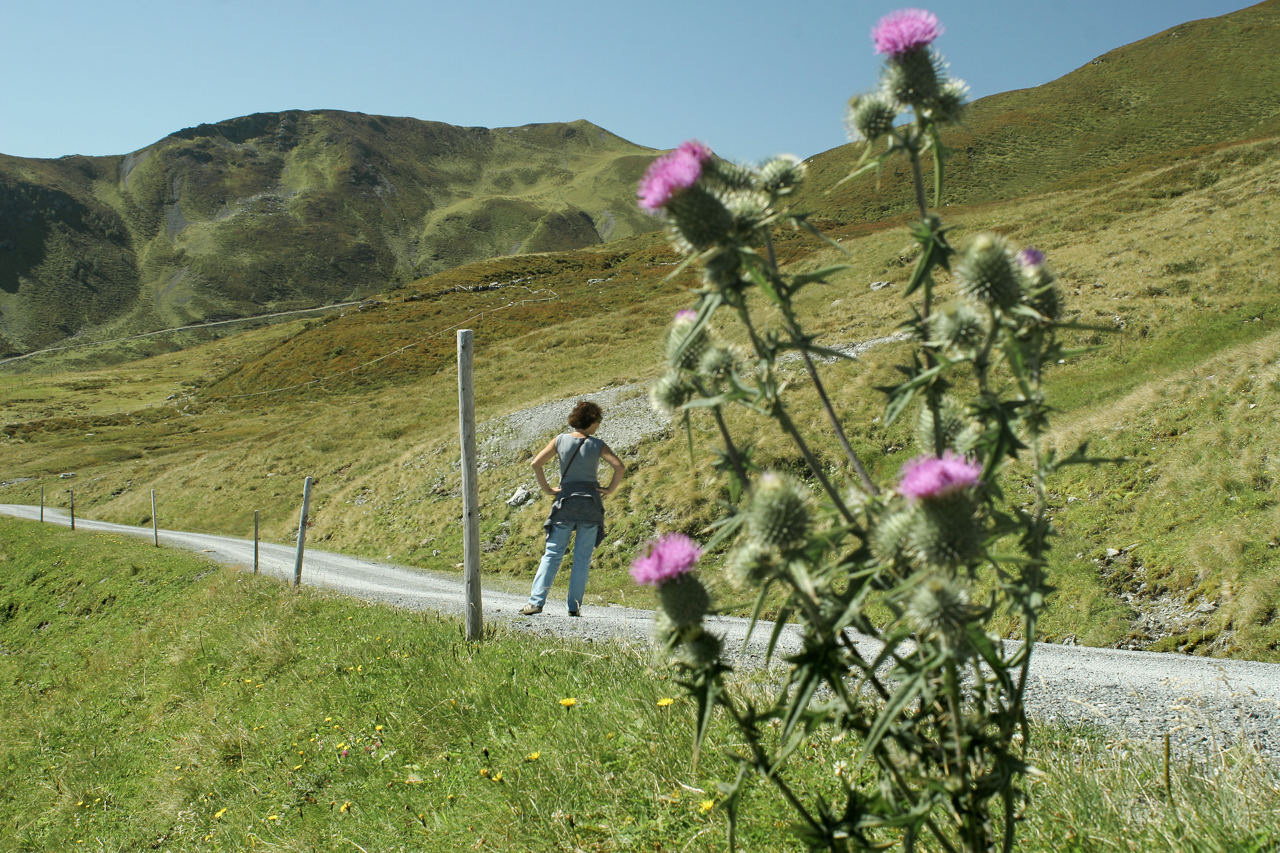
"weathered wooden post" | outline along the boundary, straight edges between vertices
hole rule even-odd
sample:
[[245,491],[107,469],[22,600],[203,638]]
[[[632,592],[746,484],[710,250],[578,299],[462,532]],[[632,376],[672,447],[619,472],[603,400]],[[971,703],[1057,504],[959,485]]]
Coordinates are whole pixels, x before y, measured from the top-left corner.
[[42,484],[40,491],[40,522],[44,523],[45,488]]
[[158,533],[158,524],[156,516],[156,494],[154,488],[151,491],[151,507],[152,511],[151,515],[153,527],[153,534],[155,546],[159,548]]
[[75,529],[75,524],[74,489],[69,489],[70,501],[70,528],[73,532]]
[[474,347],[472,330],[458,330],[457,337],[460,432],[462,452],[461,464],[463,509],[464,584],[465,610],[465,635],[467,640],[478,640],[482,637],[483,627],[480,570],[478,472],[475,427],[473,371]]
[[254,514],[254,573],[256,576],[259,572],[259,511],[255,509]]
[[309,475],[304,482],[304,493],[297,542],[297,548],[294,578],[294,588],[299,587],[301,580],[307,519],[312,485],[312,479]]

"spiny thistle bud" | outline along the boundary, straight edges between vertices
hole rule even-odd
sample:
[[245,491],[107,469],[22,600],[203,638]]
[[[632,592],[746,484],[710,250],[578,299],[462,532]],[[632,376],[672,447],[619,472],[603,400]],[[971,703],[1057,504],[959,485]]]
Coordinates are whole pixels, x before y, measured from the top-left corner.
[[1061,311],[1059,295],[1054,284],[1055,278],[1046,265],[1043,253],[1033,248],[1028,248],[1018,253],[1016,258],[1022,289],[1022,301],[1049,320],[1057,319]]
[[[950,396],[943,396],[938,405],[939,430],[935,430],[934,412],[927,404],[922,405],[915,429],[915,441],[922,451],[930,455],[948,450],[964,455],[972,450],[983,431],[981,424],[969,417],[960,403]],[[942,442],[942,447],[934,448],[939,434]]]
[[706,179],[709,185],[724,192],[732,193],[756,190],[760,188],[761,176],[755,169],[746,165],[723,160],[717,160],[712,162],[706,172]]
[[956,268],[955,275],[962,293],[974,300],[985,304],[1006,308],[1016,303],[1022,293],[1013,255],[1007,240],[995,234],[980,234],[973,240]]
[[771,212],[769,196],[761,192],[742,192],[729,195],[726,200],[726,207],[732,216],[734,224],[733,228],[739,238],[753,244],[757,243],[763,236],[757,233]]
[[933,103],[927,108],[931,117],[940,124],[954,124],[959,122],[967,105],[968,86],[964,81],[953,78],[949,78],[943,82]]
[[907,606],[906,615],[907,621],[920,637],[937,641],[947,649],[954,650],[964,645],[969,624],[978,614],[977,609],[971,605],[968,590],[956,579],[943,576],[933,576],[921,583],[914,592]]
[[748,526],[754,540],[759,544],[784,550],[803,543],[807,538],[810,525],[810,509],[808,497],[801,487],[792,479],[770,472],[761,476],[752,494],[748,510]]
[[722,650],[722,642],[718,636],[704,632],[684,644],[681,660],[688,666],[695,669],[712,665],[719,660]]
[[659,610],[654,617],[654,639],[659,646],[666,649],[672,649],[678,644],[692,641],[702,634],[704,629],[700,623],[681,626],[675,624],[665,612]]
[[909,506],[903,509],[885,515],[877,523],[870,538],[871,551],[882,563],[891,564],[906,557],[907,540],[914,522],[914,509]]
[[982,542],[982,530],[976,515],[976,505],[972,495],[967,492],[956,492],[937,499],[921,501],[915,506],[914,521],[908,535],[905,549],[912,558],[924,566],[941,567],[954,567],[967,564],[979,556]]
[[745,585],[758,586],[776,574],[780,567],[779,559],[773,549],[751,540],[745,540],[729,555],[728,566],[734,578]]
[[703,267],[703,279],[708,284],[720,289],[738,289],[742,284],[742,263],[738,252],[730,248],[720,250],[707,259]]
[[709,594],[699,579],[691,574],[683,574],[658,586],[658,592],[663,610],[674,625],[681,629],[691,625],[699,624],[707,612],[710,604]]
[[928,343],[945,351],[954,357],[971,358],[985,341],[989,331],[989,314],[965,300],[955,300],[931,315],[928,321]]
[[673,196],[664,207],[674,241],[678,249],[685,253],[701,252],[721,242],[728,235],[734,224],[733,216],[718,194],[711,192],[699,185],[695,185]]
[[942,88],[941,81],[944,75],[941,58],[931,50],[923,49],[906,53],[887,64],[881,77],[881,89],[887,99],[896,104],[907,105],[923,110],[937,104]]
[[702,356],[710,346],[711,342],[705,326],[696,333],[692,334],[696,324],[697,313],[691,310],[686,309],[678,312],[668,332],[666,343],[666,352],[669,364],[674,368],[692,370],[696,367]]
[[759,177],[761,189],[776,198],[788,195],[797,190],[803,182],[808,168],[801,159],[789,154],[777,156],[760,168]]
[[669,417],[679,410],[682,406],[690,400],[695,392],[694,388],[677,373],[673,372],[662,376],[651,385],[649,391],[651,404],[656,411]]
[[697,371],[703,376],[709,379],[723,379],[736,370],[738,361],[736,353],[729,347],[718,345],[711,345],[703,352],[697,366]]
[[873,143],[891,131],[899,111],[892,103],[878,95],[865,95],[852,98],[846,118],[846,127],[853,141],[864,140]]

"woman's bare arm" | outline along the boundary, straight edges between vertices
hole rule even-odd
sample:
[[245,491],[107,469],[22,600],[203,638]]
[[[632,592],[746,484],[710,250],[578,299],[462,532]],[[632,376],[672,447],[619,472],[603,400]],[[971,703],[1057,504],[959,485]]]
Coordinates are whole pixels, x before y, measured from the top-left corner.
[[606,443],[601,451],[601,459],[611,466],[614,472],[612,479],[608,486],[600,491],[603,496],[611,495],[618,487],[622,481],[625,470],[625,466]]
[[547,481],[544,468],[546,464],[556,453],[556,442],[554,438],[549,444],[532,459],[530,463],[533,469],[539,485],[543,493],[553,496],[557,495],[561,489],[551,487]]

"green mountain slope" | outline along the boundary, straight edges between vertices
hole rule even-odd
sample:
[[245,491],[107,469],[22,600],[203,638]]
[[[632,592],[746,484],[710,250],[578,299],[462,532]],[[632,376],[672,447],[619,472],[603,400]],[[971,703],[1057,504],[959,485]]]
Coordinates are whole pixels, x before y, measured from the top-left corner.
[[578,248],[651,230],[656,224],[635,209],[634,185],[653,153],[584,121],[498,129],[464,128],[433,122],[330,111],[293,111],[249,116],[183,130],[128,156],[35,160],[0,156],[0,351],[26,351],[110,321],[129,331],[336,301],[383,289],[390,284],[497,255]]
[[[1280,0],[1270,0],[1229,15],[1187,23],[1100,56],[1083,67],[1043,86],[998,94],[974,102],[962,126],[943,136],[954,153],[947,164],[945,202],[970,204],[1023,196],[1058,188],[1114,180],[1115,172],[1098,171],[1146,158],[1143,169],[1168,158],[1159,155],[1232,141],[1272,137],[1280,131]],[[810,161],[812,181],[801,206],[840,220],[878,219],[914,210],[908,166],[898,160],[878,179],[872,176],[835,187],[862,152],[865,143],[854,143],[818,155]]]

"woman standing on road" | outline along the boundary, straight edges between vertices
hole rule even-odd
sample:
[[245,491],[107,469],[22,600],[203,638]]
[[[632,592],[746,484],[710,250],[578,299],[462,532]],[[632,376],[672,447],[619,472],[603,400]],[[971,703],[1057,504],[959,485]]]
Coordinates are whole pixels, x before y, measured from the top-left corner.
[[[624,465],[604,441],[594,436],[602,420],[601,408],[593,402],[579,400],[567,420],[573,431],[559,435],[534,457],[531,463],[542,491],[555,499],[544,529],[547,535],[545,551],[534,579],[529,603],[519,612],[524,615],[534,615],[542,612],[549,590],[565,555],[571,534],[576,530],[568,595],[568,612],[571,617],[580,617],[592,552],[605,536],[603,496],[611,495],[620,484],[624,473]],[[560,486],[553,489],[547,482],[544,466],[553,456],[559,456]],[[597,469],[602,459],[613,468],[613,476],[608,486],[602,489],[598,484]]]

